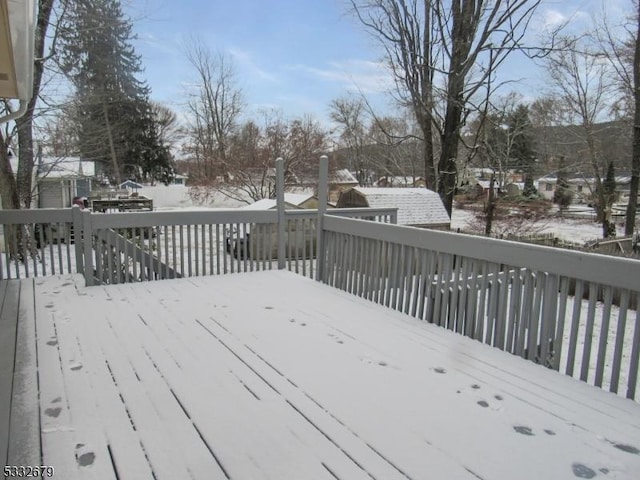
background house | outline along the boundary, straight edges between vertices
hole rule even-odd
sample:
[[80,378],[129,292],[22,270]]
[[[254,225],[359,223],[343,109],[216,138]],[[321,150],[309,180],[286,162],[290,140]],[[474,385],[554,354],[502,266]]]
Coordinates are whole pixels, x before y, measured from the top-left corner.
[[398,208],[397,224],[423,228],[444,229],[450,229],[450,218],[438,194],[426,188],[371,188],[355,187],[342,193],[337,204],[337,208],[354,208],[361,207],[384,208]]
[[329,174],[328,187],[328,201],[334,203],[338,201],[341,193],[358,185],[358,179],[347,169],[339,169]]
[[395,187],[398,188],[409,188],[426,187],[426,183],[424,177],[404,176],[383,176],[378,179],[376,183],[378,187],[385,188]]
[[176,173],[174,176],[173,183],[175,185],[186,185],[189,178],[185,175],[180,174]]
[[66,208],[71,206],[74,197],[88,197],[92,189],[91,181],[95,176],[95,163],[91,161],[84,161],[77,157],[42,157],[36,168],[37,204],[39,208]]

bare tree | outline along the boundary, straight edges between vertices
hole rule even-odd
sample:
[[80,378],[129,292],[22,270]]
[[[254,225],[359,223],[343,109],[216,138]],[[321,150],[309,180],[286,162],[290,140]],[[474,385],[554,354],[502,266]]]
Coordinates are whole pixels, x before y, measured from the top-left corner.
[[397,117],[386,116],[374,118],[369,126],[368,135],[376,148],[371,152],[370,162],[378,175],[393,176],[399,175],[403,177],[403,183],[407,186],[413,186],[416,180],[424,174],[423,163],[423,143],[418,140],[419,136],[416,131],[418,127],[410,111],[404,109],[405,115]]
[[151,111],[157,125],[159,139],[162,145],[172,148],[182,135],[181,129],[175,112],[168,107],[158,102],[152,101],[151,104]]
[[[50,53],[45,56],[45,46],[54,0],[39,0],[35,34],[33,83],[32,88],[32,96],[28,103],[26,113],[15,122],[19,155],[20,160],[18,164],[17,172],[13,172],[8,155],[8,147],[10,139],[6,132],[0,132],[0,193],[2,200],[3,208],[18,209],[22,207],[29,208],[32,200],[32,174],[34,163],[33,125],[36,106],[40,93],[42,79],[46,61],[55,53],[55,35],[49,45]],[[62,9],[66,2],[62,2]]]
[[200,40],[194,39],[186,46],[186,55],[197,76],[195,91],[189,96],[188,107],[190,115],[189,124],[189,152],[193,157],[198,169],[198,174],[202,179],[207,180],[220,176],[227,176],[231,167],[229,163],[229,139],[236,129],[238,118],[244,107],[242,92],[236,82],[234,69],[230,60],[222,53],[213,54]]
[[316,174],[318,157],[327,150],[327,134],[316,121],[309,117],[285,121],[278,111],[263,112],[261,124],[252,119],[239,126],[228,139],[228,152],[227,175],[225,179],[212,179],[202,181],[191,190],[193,197],[198,200],[208,199],[216,192],[237,201],[247,203],[265,198],[276,198],[274,159],[279,157],[284,159],[285,182],[290,185],[300,184],[300,179],[316,178]]
[[637,26],[635,34],[633,64],[633,96],[634,112],[633,135],[632,166],[629,199],[626,212],[625,235],[629,235],[633,234],[635,226],[635,220],[637,212],[638,196],[640,189],[640,1],[636,13],[636,22]]
[[[519,48],[530,19],[541,0],[371,0],[365,1],[351,0],[352,7],[359,19],[381,44],[385,51],[387,61],[396,80],[397,92],[414,111],[422,132],[424,143],[424,169],[428,187],[437,189],[450,214],[457,181],[457,160],[461,128],[471,109],[473,97],[511,52]],[[434,141],[435,132],[442,138],[436,176]],[[437,109],[441,98],[442,110]]]
[[365,147],[369,142],[367,134],[367,112],[365,103],[363,99],[355,97],[341,97],[333,100],[330,104],[330,118],[338,125],[340,145],[346,149],[348,153],[350,169],[356,172],[356,176],[360,186],[368,186],[370,174],[370,167]]
[[612,25],[604,5],[601,15],[596,19],[592,35],[599,49],[600,53],[609,63],[614,74],[614,81],[619,94],[614,110],[617,114],[633,123],[633,140],[631,170],[630,194],[626,212],[625,235],[630,235],[634,232],[640,182],[640,2],[636,1],[633,15],[621,26]]
[[561,99],[575,123],[581,127],[590,173],[594,179],[593,193],[597,215],[602,224],[603,237],[615,236],[615,225],[611,220],[611,199],[606,195],[602,180],[606,172],[607,166],[603,159],[596,135],[595,126],[599,118],[610,106],[608,100],[612,95],[613,86],[610,80],[610,64],[585,38],[567,37],[560,42],[559,47],[549,54],[546,61],[549,75],[559,98]]

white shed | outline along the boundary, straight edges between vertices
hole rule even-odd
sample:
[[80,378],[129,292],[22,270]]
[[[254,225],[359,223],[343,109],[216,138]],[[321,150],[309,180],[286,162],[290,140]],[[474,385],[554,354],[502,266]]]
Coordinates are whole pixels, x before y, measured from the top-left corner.
[[431,190],[424,188],[375,188],[355,187],[344,192],[340,197],[337,204],[337,208],[354,208],[361,207],[384,208],[398,207],[397,221],[398,225],[405,225],[426,228],[446,229],[450,228],[450,218],[438,194]]

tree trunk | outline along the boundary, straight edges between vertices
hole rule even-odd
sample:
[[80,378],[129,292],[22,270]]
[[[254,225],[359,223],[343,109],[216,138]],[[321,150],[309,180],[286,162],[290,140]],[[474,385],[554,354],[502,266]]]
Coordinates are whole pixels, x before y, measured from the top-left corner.
[[17,172],[17,177],[14,181],[19,203],[11,208],[31,208],[33,186],[32,182],[34,163],[33,126],[33,121],[35,106],[39,96],[44,67],[44,51],[46,36],[54,0],[39,0],[35,35],[34,56],[35,55],[32,90],[32,96],[29,100],[25,114],[16,120],[18,136],[18,144],[19,162]]
[[8,154],[8,147],[5,141],[2,131],[0,131],[0,197],[2,201],[2,209],[20,209],[20,204],[16,181],[13,172]]
[[455,88],[450,90],[450,96],[447,101],[447,107],[444,128],[442,136],[442,147],[440,159],[438,165],[439,178],[438,185],[438,192],[449,215],[451,217],[457,179],[457,165],[456,161],[457,157],[459,141],[459,133],[461,110],[458,100],[458,95]]
[[495,173],[492,173],[490,183],[486,212],[485,235],[490,235],[492,230],[492,224],[494,215],[495,207],[495,195],[494,191],[495,181]]
[[21,206],[28,210],[31,207],[33,182],[33,171],[35,162],[34,158],[33,131],[33,112],[35,104],[35,95],[29,103],[27,111],[24,116],[16,120],[18,136],[18,144],[19,160],[16,178],[16,186]]
[[422,93],[422,109],[417,111],[424,111],[425,115],[420,115],[419,122],[424,138],[424,149],[423,153],[424,169],[424,175],[426,187],[435,191],[437,188],[437,177],[435,169],[434,160],[433,129],[433,75],[431,49],[431,33],[432,29],[431,22],[431,1],[425,0],[424,21],[422,53],[423,53],[423,60],[421,80],[422,84],[420,89]]
[[637,211],[638,197],[640,182],[640,6],[636,14],[637,28],[635,46],[633,71],[634,89],[634,99],[635,107],[633,133],[633,139],[632,162],[629,200],[626,211],[625,231],[625,235],[633,235],[635,227],[635,219]]
[[434,162],[433,128],[433,126],[430,118],[421,118],[419,121],[420,128],[422,132],[424,139],[423,162],[425,183],[427,188],[435,191],[437,188],[437,180]]
[[106,102],[103,101],[102,105],[103,107],[103,113],[105,121],[112,162],[116,183],[118,186],[122,183],[120,173],[118,161],[116,154],[113,137],[111,126],[108,114]]

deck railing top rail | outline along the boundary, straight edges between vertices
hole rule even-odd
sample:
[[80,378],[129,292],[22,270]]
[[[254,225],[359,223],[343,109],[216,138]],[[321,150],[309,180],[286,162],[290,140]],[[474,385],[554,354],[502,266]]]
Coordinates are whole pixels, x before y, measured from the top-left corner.
[[640,260],[594,254],[512,241],[432,230],[420,230],[410,227],[394,226],[333,216],[325,218],[324,230],[364,237],[368,239],[399,243],[409,247],[424,248],[438,252],[469,257],[499,264],[517,266],[559,275],[565,275],[583,280],[640,292]]

